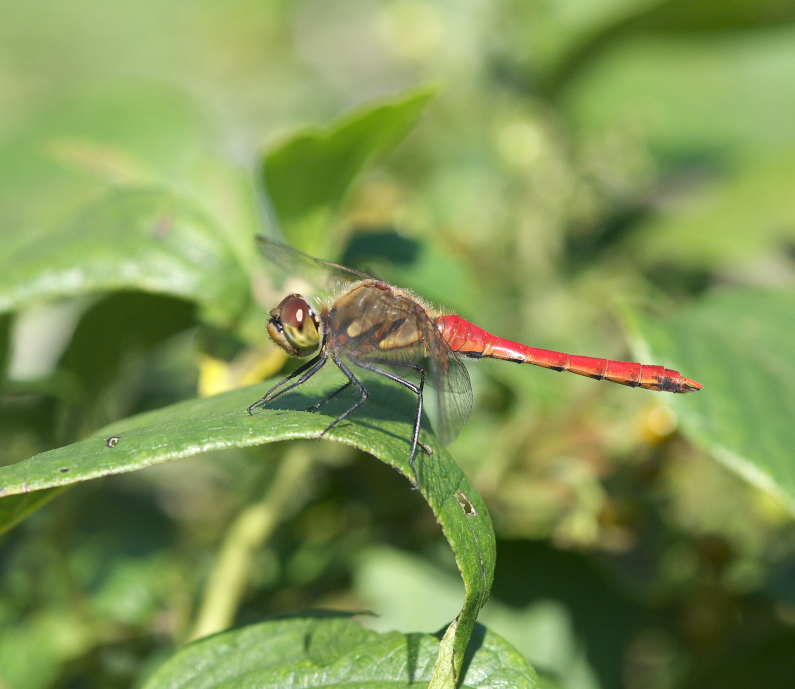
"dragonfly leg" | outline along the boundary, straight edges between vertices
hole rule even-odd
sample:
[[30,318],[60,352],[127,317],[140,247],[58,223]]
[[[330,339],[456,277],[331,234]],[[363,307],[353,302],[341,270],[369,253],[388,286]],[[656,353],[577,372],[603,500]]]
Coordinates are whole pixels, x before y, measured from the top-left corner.
[[[259,400],[253,404],[248,409],[250,415],[254,410],[265,406],[283,394],[299,386],[305,382],[321,369],[329,355],[325,353],[321,353],[315,358],[304,364],[274,386]],[[279,390],[279,388],[290,381],[297,376],[301,376],[299,380]]]
[[352,381],[349,381],[322,400],[311,406],[304,411],[311,412],[316,411],[329,402],[335,397],[347,389],[352,385]]
[[351,407],[334,420],[320,435],[321,438],[331,429],[346,418],[363,404],[369,398],[369,393],[340,358],[335,354],[331,354],[335,363],[349,380],[349,382],[330,396],[332,397],[345,388],[350,385],[354,385],[362,397]]
[[381,375],[407,388],[417,396],[417,405],[409,461],[415,480],[415,487],[419,487],[419,479],[415,465],[415,461],[418,447],[423,405],[423,395],[426,373],[422,366],[413,364],[390,362],[390,365],[407,368],[420,374],[420,381],[419,386],[403,378],[370,363],[350,358],[357,366]]

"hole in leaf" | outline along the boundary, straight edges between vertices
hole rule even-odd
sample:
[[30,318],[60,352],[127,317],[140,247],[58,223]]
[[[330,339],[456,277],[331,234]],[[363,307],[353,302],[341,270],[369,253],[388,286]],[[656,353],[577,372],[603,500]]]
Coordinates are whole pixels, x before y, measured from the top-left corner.
[[478,516],[477,511],[472,503],[463,492],[459,491],[456,496],[466,515],[469,516]]

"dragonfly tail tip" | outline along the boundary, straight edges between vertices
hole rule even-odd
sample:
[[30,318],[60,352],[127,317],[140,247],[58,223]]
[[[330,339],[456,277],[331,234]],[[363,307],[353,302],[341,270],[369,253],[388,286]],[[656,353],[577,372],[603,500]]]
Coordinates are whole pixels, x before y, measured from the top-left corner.
[[690,392],[700,390],[703,386],[702,384],[692,380],[683,377],[682,384],[682,392]]

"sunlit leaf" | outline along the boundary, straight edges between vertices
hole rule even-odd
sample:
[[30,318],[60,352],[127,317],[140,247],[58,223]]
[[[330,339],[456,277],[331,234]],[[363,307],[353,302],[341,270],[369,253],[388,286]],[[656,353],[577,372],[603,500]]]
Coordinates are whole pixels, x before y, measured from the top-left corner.
[[[345,617],[316,615],[311,617],[295,617],[265,622],[216,635],[190,645],[161,667],[147,683],[144,689],[177,689],[185,686],[197,689],[292,686],[296,688],[351,687],[374,689],[428,686],[439,648],[439,638],[428,634],[379,633],[367,630],[357,622]],[[514,689],[531,689],[538,686],[536,674],[518,652],[496,634],[479,625],[474,636],[466,671],[458,686],[464,689],[507,687]]]
[[[89,479],[136,470],[162,462],[217,449],[257,445],[268,442],[301,438],[317,438],[335,417],[290,410],[307,408],[313,401],[303,395],[290,395],[278,409],[265,409],[250,416],[245,409],[269,388],[263,384],[208,398],[188,401],[114,423],[93,436],[77,443],[41,454],[13,465],[0,468],[0,495],[11,495],[71,484]],[[494,534],[485,504],[443,446],[439,445],[430,433],[423,432],[421,440],[432,449],[433,455],[420,454],[417,459],[420,490],[436,516],[454,552],[466,589],[465,603],[458,620],[455,640],[454,671],[459,672],[477,613],[487,599],[494,568]],[[366,414],[354,415],[349,423],[339,424],[325,436],[369,452],[410,478],[414,476],[408,462],[412,404],[403,405],[393,389],[374,382]],[[330,414],[345,409],[345,400],[336,400],[327,406]]]
[[[499,588],[502,571],[501,590],[493,589],[491,598],[478,620],[510,642],[537,670],[557,674],[564,687],[566,680],[594,673],[594,669],[579,651],[583,642],[590,648],[600,644],[599,662],[621,655],[622,643],[628,635],[628,606],[614,593],[600,592],[595,572],[589,571],[582,555],[560,554],[542,541],[501,541],[498,559],[501,565],[495,585]],[[453,573],[432,565],[422,556],[381,546],[367,551],[358,558],[354,581],[357,594],[371,603],[380,616],[368,621],[368,626],[382,632],[394,629],[429,629],[443,619],[444,612],[460,594],[461,583]],[[563,560],[571,577],[550,583],[545,574],[549,571],[562,571]],[[609,623],[614,632],[608,640],[601,636],[599,623]],[[413,601],[411,606],[405,605],[405,598]]]
[[734,155],[738,150],[747,152],[792,150],[795,139],[795,103],[790,86],[795,78],[795,46],[792,29],[776,31],[732,34],[713,41],[661,38],[654,40],[627,40],[615,46],[599,60],[590,59],[582,76],[572,83],[566,93],[567,106],[578,124],[588,131],[627,126],[645,138],[656,151],[668,156],[691,158],[707,154]]
[[351,184],[367,164],[391,151],[413,128],[436,88],[422,87],[394,97],[371,102],[323,127],[318,126],[304,127],[269,148],[264,157],[263,170],[265,184],[273,210],[285,236],[292,245],[309,253],[322,254],[327,248],[322,241],[322,235],[342,202]]
[[57,224],[112,185],[125,184],[176,186],[199,157],[205,155],[209,135],[204,121],[192,101],[180,93],[156,85],[126,82],[122,84],[79,90],[48,104],[27,119],[0,144],[0,235],[13,237],[22,229],[36,233],[52,224]]
[[[640,37],[648,43],[650,36],[683,36],[697,37],[700,44],[707,44],[710,38],[724,31],[716,45],[725,45],[727,34],[742,35],[742,30],[776,26],[777,24],[791,22],[795,15],[795,8],[789,3],[770,0],[751,2],[744,0],[723,0],[717,3],[712,0],[615,0],[595,4],[598,9],[587,7],[582,12],[582,3],[562,0],[563,16],[569,15],[578,17],[578,21],[565,24],[564,34],[581,34],[583,39],[575,43],[575,49],[568,52],[549,79],[549,89],[554,90],[566,85],[568,79],[576,78],[579,72],[598,61],[602,53],[611,50],[617,43],[628,42]],[[595,22],[590,18],[595,16],[602,21]],[[580,15],[585,15],[585,21],[579,20]],[[763,35],[761,30],[754,34]]]
[[640,332],[656,356],[674,363],[683,372],[702,383],[705,388],[676,402],[683,430],[717,459],[753,483],[776,495],[795,513],[795,465],[792,450],[795,445],[795,369],[792,329],[795,318],[795,293],[789,290],[771,291],[748,291],[717,292],[686,310],[664,329],[658,324],[644,320],[639,321]]
[[792,156],[771,155],[756,159],[746,159],[734,169],[711,179],[696,182],[687,189],[681,189],[666,207],[666,212],[657,214],[640,226],[635,244],[639,262],[646,264],[653,262],[736,272],[749,270],[749,257],[765,258],[780,254],[783,246],[795,242],[795,197],[792,193],[792,181],[795,176],[795,164]]
[[24,235],[8,241],[0,259],[0,311],[14,310],[40,300],[128,289],[167,294],[198,302],[206,307],[209,318],[223,322],[231,320],[248,300],[248,283],[211,222],[199,212],[191,202],[166,192],[142,190],[127,190],[110,193],[60,228],[30,237]]

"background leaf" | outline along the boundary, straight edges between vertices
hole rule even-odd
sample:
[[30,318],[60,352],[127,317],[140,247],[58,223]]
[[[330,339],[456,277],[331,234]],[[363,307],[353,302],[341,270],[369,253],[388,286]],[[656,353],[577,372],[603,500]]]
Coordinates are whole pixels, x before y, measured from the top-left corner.
[[682,401],[676,407],[686,431],[713,456],[752,483],[774,494],[795,512],[795,465],[792,461],[792,448],[795,441],[795,429],[790,421],[795,413],[795,367],[792,360],[792,337],[790,325],[795,317],[795,294],[789,291],[727,291],[706,298],[686,311],[664,333],[650,321],[641,321],[641,332],[654,352],[678,363],[704,385],[704,390]]
[[794,80],[792,28],[781,31],[716,34],[710,40],[671,36],[644,40],[628,38],[612,45],[599,59],[591,61],[565,95],[567,106],[579,126],[593,131],[625,119],[638,129],[665,161],[678,158],[722,161],[753,152],[758,155],[762,152],[774,153],[792,149],[795,129],[791,118],[795,105],[789,86]]
[[[146,689],[174,689],[185,686],[206,688],[250,686],[253,681],[257,686],[278,687],[288,682],[294,687],[328,687],[332,686],[385,687],[427,686],[438,649],[438,638],[427,634],[377,633],[366,629],[353,620],[330,616],[313,616],[271,621],[224,633],[192,644],[159,669],[146,685]],[[463,688],[481,688],[501,686],[530,689],[538,686],[535,673],[512,647],[494,633],[480,626],[477,631],[477,642],[468,658],[466,672],[459,686]]]
[[370,104],[344,116],[324,127],[311,126],[290,134],[283,142],[269,146],[264,158],[263,176],[270,203],[286,239],[297,248],[316,255],[324,255],[328,248],[325,244],[325,230],[337,212],[351,184],[365,166],[387,153],[413,129],[427,103],[435,94],[436,88],[424,87],[397,97]]
[[60,490],[56,488],[33,493],[10,496],[0,502],[0,535],[11,529],[36,510],[40,508],[59,494]]
[[167,193],[144,190],[126,190],[110,194],[61,229],[33,238],[24,236],[11,243],[1,260],[3,277],[0,283],[0,310],[17,309],[36,301],[127,289],[135,289],[172,295],[203,304],[208,319],[229,324],[248,298],[246,281],[216,229],[190,202]]
[[[769,155],[757,160],[745,160],[719,176],[706,174],[700,178],[696,175],[690,188],[672,191],[669,211],[664,214],[655,214],[642,223],[642,230],[633,243],[640,261],[647,265],[676,264],[698,269],[723,270],[737,274],[758,270],[765,270],[764,266],[777,263],[782,248],[795,241],[795,204],[789,191],[791,180],[795,171],[790,156]],[[758,256],[758,264],[748,266],[748,255]]]
[[190,99],[178,91],[146,82],[122,84],[94,84],[54,98],[37,112],[26,118],[0,141],[0,233],[13,240],[22,232],[38,234],[55,225],[62,224],[84,204],[92,202],[110,186],[125,184],[178,189],[205,152],[208,133],[207,124]]

